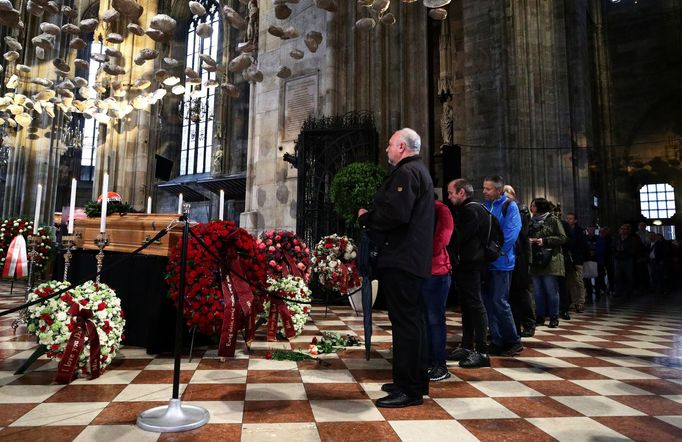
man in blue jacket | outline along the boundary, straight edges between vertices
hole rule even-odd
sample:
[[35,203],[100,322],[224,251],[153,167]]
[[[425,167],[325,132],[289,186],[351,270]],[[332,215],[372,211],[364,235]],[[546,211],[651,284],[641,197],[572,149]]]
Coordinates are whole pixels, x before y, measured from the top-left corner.
[[511,281],[511,276],[515,266],[515,257],[514,246],[522,226],[522,222],[517,204],[513,201],[508,199],[504,191],[504,179],[499,176],[489,176],[484,178],[483,191],[486,206],[499,221],[504,234],[504,244],[499,258],[489,264],[482,293],[483,300],[486,308],[492,342],[490,353],[503,356],[513,356],[520,353],[524,349],[516,329],[509,301],[509,293]]

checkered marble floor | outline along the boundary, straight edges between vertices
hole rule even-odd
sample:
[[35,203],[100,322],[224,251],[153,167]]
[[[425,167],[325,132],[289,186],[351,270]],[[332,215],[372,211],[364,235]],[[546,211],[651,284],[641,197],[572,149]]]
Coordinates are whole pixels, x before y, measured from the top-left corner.
[[[330,441],[455,440],[590,441],[601,440],[679,440],[682,435],[682,307],[677,296],[662,304],[615,307],[599,306],[561,322],[560,329],[539,328],[534,338],[524,339],[525,350],[516,358],[493,358],[493,368],[466,370],[452,364],[450,380],[433,383],[423,406],[400,409],[375,408],[374,401],[383,395],[380,385],[391,380],[391,329],[386,312],[375,312],[372,360],[364,360],[364,348],[351,348],[326,357],[328,367],[314,362],[268,361],[264,356],[268,348],[303,348],[323,330],[362,335],[362,319],[345,307],[333,307],[325,317],[324,307],[313,307],[312,321],[294,342],[266,343],[262,335],[250,355],[241,350],[236,358],[220,362],[213,347],[195,350],[192,361],[183,358],[181,377],[182,403],[201,405],[211,412],[208,425],[190,432],[160,435],[143,431],[135,426],[136,414],[159,405],[166,405],[171,395],[172,365],[171,355],[149,355],[141,348],[124,348],[105,375],[93,381],[79,379],[68,386],[53,384],[56,364],[41,358],[21,377],[13,373],[33,351],[34,341],[21,326],[15,336],[10,327],[13,317],[0,318],[0,441],[76,441],[263,440]],[[460,315],[448,312],[449,345],[459,340]],[[19,302],[21,297],[0,296],[0,311]]]

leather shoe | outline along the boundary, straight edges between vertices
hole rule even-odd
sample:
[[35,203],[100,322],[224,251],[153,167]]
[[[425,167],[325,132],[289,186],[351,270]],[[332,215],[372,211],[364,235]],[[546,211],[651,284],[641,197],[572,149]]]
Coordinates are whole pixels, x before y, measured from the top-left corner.
[[570,314],[566,311],[560,314],[561,319],[567,320],[571,320]]
[[[393,393],[401,393],[401,390],[395,384],[391,383],[386,383],[381,386],[381,390],[390,394]],[[424,395],[428,395],[428,388],[423,388],[422,390],[422,394]]]
[[423,399],[421,396],[415,397],[411,397],[401,392],[392,393],[385,397],[377,400],[376,405],[377,407],[392,408],[399,408],[411,406],[420,405],[423,403]]

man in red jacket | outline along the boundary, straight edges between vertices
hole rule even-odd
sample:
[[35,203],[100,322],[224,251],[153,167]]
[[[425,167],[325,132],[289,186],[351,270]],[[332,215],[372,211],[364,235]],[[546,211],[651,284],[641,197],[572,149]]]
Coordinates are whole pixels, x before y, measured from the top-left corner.
[[429,381],[438,381],[446,379],[451,376],[447,368],[445,348],[446,342],[446,328],[445,307],[451,283],[451,263],[447,248],[454,229],[454,222],[449,208],[440,201],[435,200],[435,215],[436,219],[434,233],[431,277],[425,281],[422,287],[422,296],[424,300],[430,356]]

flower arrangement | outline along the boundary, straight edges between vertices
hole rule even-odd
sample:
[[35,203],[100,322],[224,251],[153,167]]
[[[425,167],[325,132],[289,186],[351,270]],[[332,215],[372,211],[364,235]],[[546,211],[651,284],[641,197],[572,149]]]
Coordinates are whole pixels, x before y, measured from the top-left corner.
[[[125,325],[125,321],[120,301],[113,290],[105,284],[99,284],[90,281],[71,289],[59,296],[29,307],[27,311],[27,321],[28,331],[36,335],[39,343],[47,348],[47,357],[63,361],[71,337],[77,330],[82,316],[93,325],[99,339],[99,359],[100,373],[93,373],[91,355],[93,339],[88,335],[81,352],[77,356],[76,369],[83,374],[89,373],[93,378],[98,376],[111,362],[119,351]],[[37,286],[28,296],[28,302],[47,297],[57,291],[69,287],[68,282],[50,281]]]
[[311,272],[310,250],[304,241],[299,238],[291,231],[281,231],[269,230],[262,234],[259,244],[259,248],[265,253],[268,265],[268,276],[276,279],[284,277],[289,274],[302,277],[307,284],[309,280]]
[[[264,287],[266,280],[266,265],[265,256],[258,247],[257,242],[248,232],[240,228],[233,221],[213,221],[208,223],[198,224],[192,227],[193,232],[204,242],[212,253],[208,252],[192,237],[188,240],[185,302],[183,308],[183,313],[188,327],[197,326],[199,331],[208,336],[220,335],[224,318],[225,302],[218,271],[219,269],[226,270],[228,263],[239,260],[242,274],[254,287]],[[169,286],[170,295],[177,305],[180,276],[180,263],[181,241],[171,250],[167,270],[166,282]],[[257,314],[263,309],[259,301],[254,306]],[[216,257],[222,258],[219,263]]]
[[357,268],[356,263],[357,249],[351,238],[334,234],[322,238],[318,243],[313,251],[312,261],[313,271],[317,273],[321,284],[329,289],[337,291],[344,294],[361,285],[360,277]]
[[[299,335],[303,329],[310,316],[310,308],[311,292],[306,283],[302,278],[289,275],[279,279],[268,278],[267,292],[272,295],[265,303],[262,318],[268,320],[268,340],[276,340],[275,333],[291,338]],[[290,302],[281,298],[289,299],[296,302]]]
[[314,356],[321,354],[333,353],[338,351],[343,348],[351,346],[359,346],[360,344],[358,337],[353,335],[348,334],[343,338],[339,333],[335,332],[323,331],[321,339],[314,337],[312,338],[311,343],[308,348],[309,353]]
[[[20,218],[3,219],[0,223],[0,271],[4,266],[9,246],[11,242],[17,235],[22,234],[26,239],[33,234],[33,221]],[[39,227],[37,236],[40,238],[35,250],[37,254],[34,263],[34,271],[38,274],[42,272],[54,255],[55,247],[55,241],[49,230],[44,227]]]

